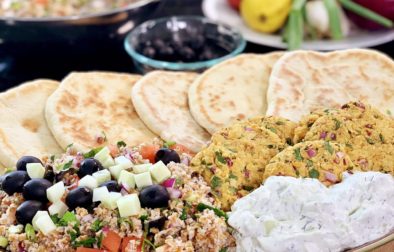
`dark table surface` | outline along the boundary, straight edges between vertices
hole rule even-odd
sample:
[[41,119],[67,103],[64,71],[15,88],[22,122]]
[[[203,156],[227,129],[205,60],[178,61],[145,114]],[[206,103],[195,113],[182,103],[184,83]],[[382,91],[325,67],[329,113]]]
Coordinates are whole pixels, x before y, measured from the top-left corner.
[[[86,57],[85,55],[75,56],[60,61],[51,55],[45,55],[45,53],[39,58],[26,56],[22,58],[9,57],[5,58],[0,56],[0,90],[4,90],[23,82],[37,78],[50,78],[59,80],[72,71],[105,70],[109,71],[132,72],[136,71],[130,58],[121,48],[109,48],[104,52],[100,52],[93,56]],[[174,15],[202,15],[201,4],[202,0],[163,0],[165,1],[159,9],[152,14],[152,18]],[[262,53],[276,50],[274,48],[248,43],[245,52],[251,52]],[[394,58],[394,41],[389,43],[375,47],[374,48],[387,54]]]

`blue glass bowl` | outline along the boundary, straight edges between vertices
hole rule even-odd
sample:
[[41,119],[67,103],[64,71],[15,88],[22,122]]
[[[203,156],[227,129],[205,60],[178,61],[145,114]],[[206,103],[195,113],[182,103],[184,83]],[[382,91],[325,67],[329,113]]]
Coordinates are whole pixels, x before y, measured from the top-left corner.
[[[136,67],[142,74],[153,70],[192,71],[200,72],[222,61],[240,54],[245,48],[246,42],[238,31],[229,26],[213,22],[203,17],[195,16],[171,16],[173,17],[162,18],[148,21],[138,26],[129,33],[125,40],[124,45],[127,52],[132,58]],[[179,35],[183,30],[191,28],[199,32],[212,43],[212,42],[222,46],[225,44],[228,53],[217,58],[203,61],[193,62],[178,62],[162,61],[147,57],[136,50],[141,41],[153,41],[156,39],[163,39]]]

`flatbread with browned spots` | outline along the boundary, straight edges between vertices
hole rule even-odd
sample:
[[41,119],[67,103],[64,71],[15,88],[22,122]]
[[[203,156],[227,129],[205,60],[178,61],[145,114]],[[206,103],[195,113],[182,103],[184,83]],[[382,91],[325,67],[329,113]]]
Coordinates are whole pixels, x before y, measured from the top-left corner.
[[268,86],[268,82],[272,67],[276,61],[283,53],[277,52],[273,53],[260,55],[254,54],[243,54],[223,62],[209,69],[199,76],[192,85],[189,90],[189,102],[190,110],[195,120],[211,134],[237,120],[247,119],[252,117],[265,115],[267,105],[266,98],[266,91]]
[[177,142],[182,144],[194,152],[198,152],[210,140],[210,134],[197,124],[193,118],[189,110],[187,91],[194,80],[198,75],[194,73],[182,72],[155,71],[146,75],[137,82],[134,86],[131,93],[132,101],[137,112],[140,117],[149,128],[163,139]]
[[42,79],[25,83],[0,94],[0,161],[4,166],[9,168],[14,167],[18,159],[24,155],[31,155],[40,158],[54,154],[61,153],[62,151],[49,129],[46,123],[44,113],[45,106],[47,99],[56,89],[60,84],[55,81]]
[[267,115],[273,115],[283,117],[295,121],[299,121],[303,115],[307,115],[311,111],[318,109],[337,108],[343,104],[353,100],[362,100],[378,108],[383,113],[394,114],[394,62],[388,57],[383,54],[372,50],[358,49],[345,50],[327,53],[322,53],[310,51],[299,51],[291,52],[282,57],[274,66],[272,72],[269,82],[269,86],[267,95],[268,103]]
[[156,136],[142,123],[135,111],[129,95],[133,86],[140,76],[136,75],[102,72],[75,72],[68,75],[61,83],[58,89],[49,97],[46,107],[46,118],[49,126],[59,144],[64,148],[71,144],[79,151],[85,151],[103,144],[102,139],[106,140],[108,144],[115,144],[119,141],[123,141],[127,144],[133,146],[150,140]]

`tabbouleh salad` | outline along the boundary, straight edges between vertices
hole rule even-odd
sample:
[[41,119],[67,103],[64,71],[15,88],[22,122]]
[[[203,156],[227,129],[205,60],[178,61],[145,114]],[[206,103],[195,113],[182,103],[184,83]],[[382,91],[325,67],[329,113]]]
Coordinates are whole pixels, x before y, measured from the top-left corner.
[[123,251],[224,251],[235,246],[235,242],[226,223],[227,219],[226,213],[219,209],[209,187],[201,176],[189,169],[189,163],[193,154],[181,145],[173,143],[164,143],[156,140],[152,144],[129,148],[122,142],[118,142],[117,146],[110,145],[82,153],[76,152],[70,145],[64,154],[58,157],[52,156],[42,160],[31,156],[24,156],[16,163],[16,168],[1,176],[0,205],[0,247],[8,251],[71,251],[88,252],[111,251],[116,252]]

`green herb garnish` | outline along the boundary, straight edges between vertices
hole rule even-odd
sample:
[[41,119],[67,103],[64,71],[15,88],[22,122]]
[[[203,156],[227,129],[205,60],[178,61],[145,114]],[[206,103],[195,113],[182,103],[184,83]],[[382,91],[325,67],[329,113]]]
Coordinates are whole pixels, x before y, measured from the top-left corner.
[[71,159],[71,160],[64,164],[63,165],[62,170],[67,170],[71,168],[73,163],[73,159]]
[[218,251],[221,252],[227,252],[229,250],[226,248],[222,248]]
[[331,154],[335,153],[334,152],[334,149],[333,148],[328,141],[325,141],[324,144],[324,148]]
[[141,215],[139,219],[143,222],[147,220],[148,220],[148,215]]
[[319,174],[318,170],[314,169],[310,169],[312,170],[309,170],[309,177],[314,178],[319,178]]
[[219,217],[224,217],[227,221],[228,217],[227,214],[223,211],[217,208],[210,206],[207,205],[203,203],[199,203],[197,206],[197,210],[200,212],[204,211],[205,209],[209,209],[213,211],[214,211],[215,214]]
[[50,159],[53,163],[55,160],[55,155],[51,155],[50,158]]
[[75,226],[77,226],[79,225],[79,221],[77,219],[75,214],[71,212],[67,211],[63,216],[58,222],[58,225],[61,226],[66,226],[70,223],[75,223]]
[[51,215],[50,217],[52,221],[53,221],[55,225],[60,226],[58,224],[60,220],[60,219],[56,213],[55,215]]
[[185,206],[182,210],[182,212],[180,216],[180,219],[184,221],[187,219],[187,210]]
[[385,141],[384,137],[380,132],[379,136],[381,143],[384,143]]
[[118,141],[117,144],[117,145],[118,148],[125,147],[128,145],[123,141]]
[[306,160],[306,166],[309,167],[313,167],[313,161],[311,160]]
[[215,152],[216,158],[217,161],[221,163],[225,164],[227,163],[225,159],[222,155],[223,154],[219,152]]
[[78,240],[78,241],[76,240],[72,243],[73,247],[79,247],[92,248],[95,243],[96,243],[96,239],[92,237],[89,237],[89,238],[82,240]]
[[175,145],[177,143],[174,141],[165,141],[163,145],[164,148],[169,148]]
[[238,179],[238,177],[231,172],[230,171],[229,179]]
[[90,158],[94,157],[97,153],[103,149],[105,147],[97,147],[99,148],[95,148],[86,153],[83,154],[84,158]]
[[211,180],[211,185],[213,189],[214,189],[220,186],[222,182],[220,178],[216,176],[213,176]]
[[26,236],[29,241],[33,241],[34,242],[36,240],[35,231],[32,225],[28,223],[27,225],[26,223],[25,230]]
[[68,145],[67,145],[65,150],[67,151],[67,149],[71,148],[73,145],[73,143],[72,143]]
[[98,248],[101,248],[102,241],[104,237],[103,233],[102,231],[97,239],[97,244]]
[[275,128],[267,126],[266,128],[272,132],[275,133],[277,133],[277,130]]
[[333,120],[335,121],[335,125],[334,130],[338,130],[341,126],[341,123],[338,119],[334,118]]
[[102,229],[104,225],[103,222],[98,219],[96,220],[92,223],[91,229],[93,232],[97,232]]
[[296,160],[301,161],[303,160],[303,157],[302,157],[300,148],[296,148],[295,150],[294,148],[294,153]]
[[370,144],[372,145],[376,143],[370,138],[366,138],[366,141]]

